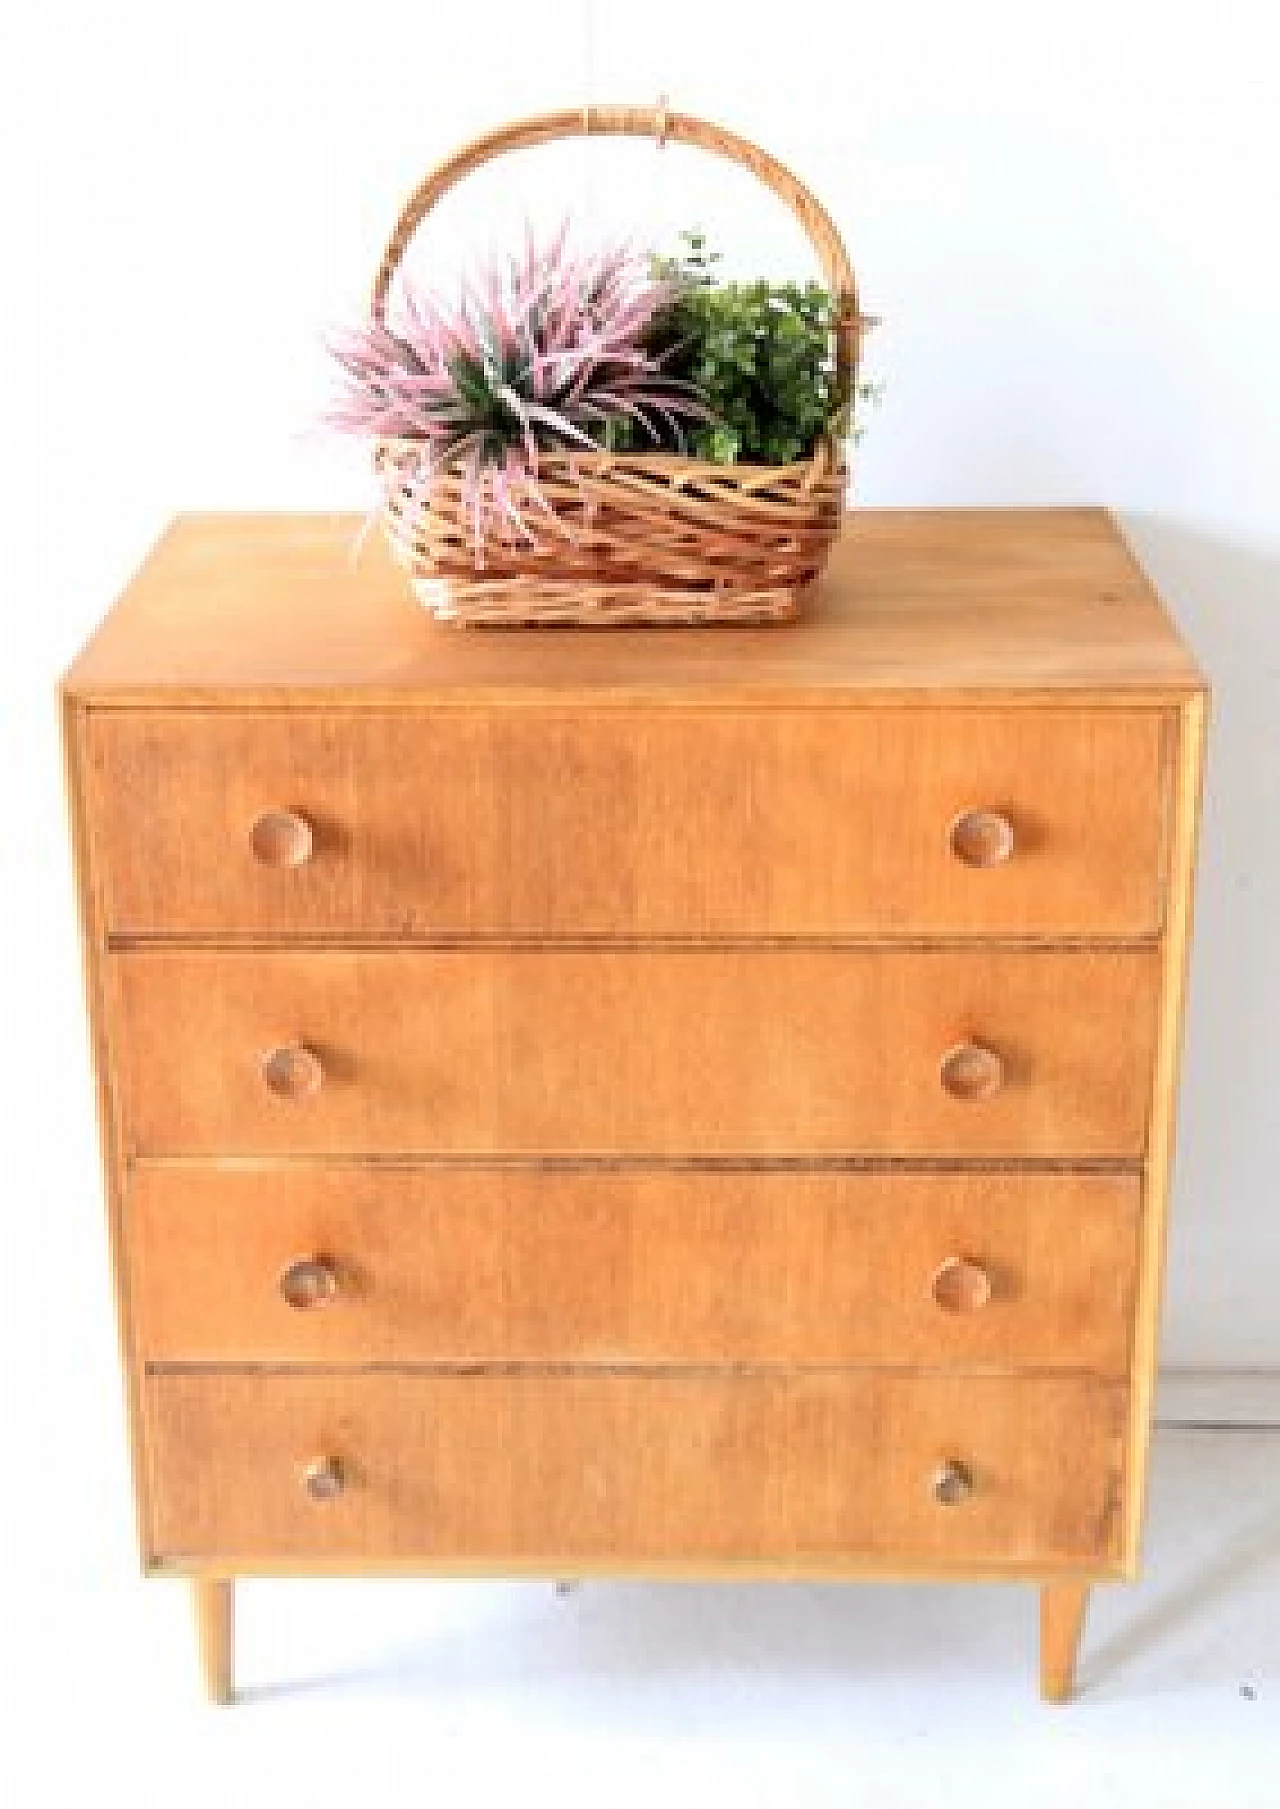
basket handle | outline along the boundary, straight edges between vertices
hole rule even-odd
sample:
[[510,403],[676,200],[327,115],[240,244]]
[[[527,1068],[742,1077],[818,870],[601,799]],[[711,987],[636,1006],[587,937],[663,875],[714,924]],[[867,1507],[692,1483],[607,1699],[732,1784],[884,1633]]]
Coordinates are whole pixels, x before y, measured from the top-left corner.
[[408,199],[395,226],[375,278],[371,302],[374,319],[383,321],[391,284],[416,228],[445,194],[479,166],[509,152],[564,138],[599,136],[654,137],[660,146],[669,138],[718,154],[744,167],[792,210],[812,243],[836,303],[835,340],[837,394],[843,404],[851,396],[862,331],[870,323],[860,314],[853,268],[833,220],[817,198],[781,162],[750,141],[697,116],[670,111],[661,102],[657,107],[593,106],[538,115],[497,128],[460,148],[429,174]]

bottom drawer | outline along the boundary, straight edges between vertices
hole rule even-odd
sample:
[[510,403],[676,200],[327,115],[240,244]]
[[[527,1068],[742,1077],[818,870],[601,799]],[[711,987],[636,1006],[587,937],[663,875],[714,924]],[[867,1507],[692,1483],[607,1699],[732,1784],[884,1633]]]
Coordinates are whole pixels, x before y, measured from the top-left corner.
[[274,1561],[409,1560],[479,1568],[729,1563],[753,1559],[783,1566],[855,1563],[1018,1566],[1100,1564],[1118,1557],[1124,1387],[1065,1378],[913,1377],[874,1372],[776,1373],[254,1373],[204,1370],[155,1372],[145,1382],[154,1559],[224,1559],[269,1568]]

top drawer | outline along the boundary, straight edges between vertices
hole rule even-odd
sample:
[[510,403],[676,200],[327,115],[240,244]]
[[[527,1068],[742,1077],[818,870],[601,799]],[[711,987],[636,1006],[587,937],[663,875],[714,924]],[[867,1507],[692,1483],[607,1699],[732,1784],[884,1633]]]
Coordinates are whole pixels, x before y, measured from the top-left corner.
[[350,712],[112,710],[88,715],[85,776],[109,929],[122,934],[828,936],[897,932],[1141,935],[1159,928],[1164,787],[1163,716],[1156,710],[937,708],[717,711],[649,709]]

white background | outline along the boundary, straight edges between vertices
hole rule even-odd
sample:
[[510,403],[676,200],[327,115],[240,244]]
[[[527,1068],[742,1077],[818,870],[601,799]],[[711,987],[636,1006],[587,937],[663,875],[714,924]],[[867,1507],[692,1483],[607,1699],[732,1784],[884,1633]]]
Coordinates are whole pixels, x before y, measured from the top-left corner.
[[[585,100],[670,98],[760,139],[815,186],[847,235],[869,308],[885,317],[869,359],[886,392],[859,457],[858,492],[866,505],[1103,503],[1113,508],[1199,651],[1217,692],[1164,1350],[1179,1370],[1280,1370],[1280,1212],[1275,1177],[1280,785],[1280,275],[1276,228],[1280,141],[1274,8],[1265,1],[1077,0],[1069,8],[1007,0],[818,0],[754,10],[733,0],[447,5],[367,0],[83,4],[39,0],[0,25],[0,442],[6,455],[0,535],[4,627],[0,829],[6,1244],[3,1338],[13,1553],[90,1591],[131,1561],[122,1435],[53,713],[54,679],[170,514],[181,507],[363,506],[362,460],[311,431],[327,390],[321,335],[356,308],[402,196],[457,141],[511,115]],[[793,268],[801,243],[761,191],[689,153],[638,145],[544,154],[506,165],[439,226],[440,258],[465,216],[485,227],[524,207],[650,231],[705,223],[743,267]],[[31,1596],[32,1634],[47,1654],[64,1633]]]

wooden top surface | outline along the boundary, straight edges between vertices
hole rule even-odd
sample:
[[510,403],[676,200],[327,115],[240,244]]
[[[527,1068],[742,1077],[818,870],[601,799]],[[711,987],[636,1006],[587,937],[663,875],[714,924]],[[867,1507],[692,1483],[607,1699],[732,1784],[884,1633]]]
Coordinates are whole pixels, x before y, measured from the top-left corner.
[[800,622],[758,628],[464,630],[436,622],[416,601],[376,529],[354,553],[362,519],[350,514],[208,514],[177,517],[66,676],[68,694],[97,704],[524,702],[813,703],[999,697],[1158,701],[1202,688],[1199,671],[1108,515],[1102,510],[854,511]]

